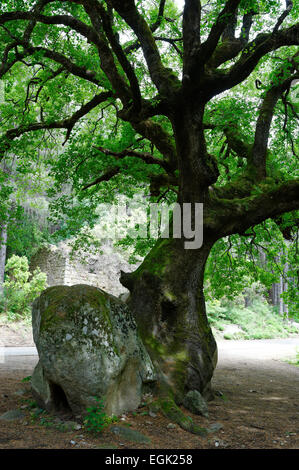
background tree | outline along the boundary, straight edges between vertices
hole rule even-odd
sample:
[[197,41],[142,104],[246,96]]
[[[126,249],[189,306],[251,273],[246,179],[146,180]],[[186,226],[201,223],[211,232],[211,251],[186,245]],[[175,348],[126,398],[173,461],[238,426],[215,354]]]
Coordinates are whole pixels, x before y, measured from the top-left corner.
[[[2,3],[0,17],[2,53],[0,76],[6,79],[7,104],[1,107],[2,124],[1,153],[13,152],[28,162],[28,150],[54,140],[53,131],[65,129],[64,143],[65,151],[54,164],[58,192],[69,179],[78,193],[75,208],[72,197],[64,195],[56,199],[56,211],[81,210],[92,223],[92,209],[101,201],[122,190],[129,194],[146,181],[154,201],[167,194],[176,196],[178,203],[204,203],[204,244],[199,250],[184,250],[184,239],[159,239],[137,271],[120,279],[131,292],[130,304],[144,342],[158,371],[158,389],[168,413],[186,429],[197,431],[181,414],[175,404],[180,404],[187,390],[198,390],[206,396],[210,395],[210,382],[217,359],[217,348],[206,317],[203,284],[206,262],[217,240],[236,234],[245,235],[257,225],[270,218],[280,225],[280,215],[299,208],[299,183],[296,177],[296,129],[294,123],[298,113],[291,89],[298,79],[298,50],[295,46],[299,44],[298,4],[278,1],[232,0],[203,3],[198,0],[185,0],[182,15],[171,1],[98,0],[43,0],[31,1],[15,0]],[[105,116],[105,110],[114,110],[115,122],[110,113]]]
[[47,219],[47,201],[45,198],[45,191],[49,182],[49,178],[41,160],[38,165],[33,161],[30,166],[27,166],[14,155],[7,154],[2,159],[0,166],[0,218],[1,222],[0,227],[0,291],[3,291],[2,287],[4,280],[5,265],[7,257],[13,254],[20,255],[24,255],[29,259],[42,243],[50,239],[49,226]]

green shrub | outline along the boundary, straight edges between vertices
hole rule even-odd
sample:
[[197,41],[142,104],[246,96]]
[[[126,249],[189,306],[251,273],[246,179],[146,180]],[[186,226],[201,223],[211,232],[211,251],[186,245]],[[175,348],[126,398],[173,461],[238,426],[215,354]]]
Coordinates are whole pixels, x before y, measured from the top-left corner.
[[288,362],[292,365],[294,365],[298,367],[299,367],[299,350],[297,347],[296,354],[296,355],[294,359],[292,360],[286,361]]
[[241,306],[239,302],[228,301],[226,298],[219,300],[207,301],[207,307],[208,317],[212,327],[219,331],[223,331],[227,325],[234,324],[238,325],[243,331],[232,334],[224,334],[224,339],[266,339],[282,337],[287,337],[293,333],[298,333],[298,330],[290,325],[282,316],[277,313],[276,309],[261,299],[253,300],[251,306],[246,308]]
[[84,422],[86,430],[95,433],[99,433],[103,431],[105,427],[114,422],[118,420],[118,418],[114,416],[110,417],[105,414],[104,409],[104,403],[103,399],[101,399],[94,397],[96,404],[88,408],[87,408],[85,417]]
[[8,320],[14,321],[25,317],[30,313],[32,301],[47,287],[47,278],[46,274],[41,272],[39,268],[34,271],[32,275],[30,274],[28,261],[25,256],[21,257],[14,255],[7,261],[5,268],[6,277],[3,285],[4,289],[3,294],[0,299],[0,312],[6,314]]

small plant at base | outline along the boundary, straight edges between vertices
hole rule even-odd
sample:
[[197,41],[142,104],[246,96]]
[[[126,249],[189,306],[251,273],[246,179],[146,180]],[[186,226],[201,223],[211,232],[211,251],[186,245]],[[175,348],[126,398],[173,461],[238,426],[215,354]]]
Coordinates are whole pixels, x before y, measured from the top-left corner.
[[115,423],[119,421],[119,418],[117,416],[113,415],[110,417],[111,416],[106,416],[105,419],[106,424],[109,425]]
[[28,382],[30,382],[31,378],[31,376],[28,376],[24,378],[20,381],[23,383]]
[[22,405],[26,405],[26,408],[30,410],[32,410],[38,408],[37,402],[31,399],[25,398],[26,399],[21,399],[21,401]]
[[85,426],[86,430],[92,432],[97,433],[102,432],[104,428],[108,426],[109,422],[108,421],[109,418],[104,411],[104,403],[103,399],[101,399],[94,397],[96,404],[86,409],[87,412],[84,421]]

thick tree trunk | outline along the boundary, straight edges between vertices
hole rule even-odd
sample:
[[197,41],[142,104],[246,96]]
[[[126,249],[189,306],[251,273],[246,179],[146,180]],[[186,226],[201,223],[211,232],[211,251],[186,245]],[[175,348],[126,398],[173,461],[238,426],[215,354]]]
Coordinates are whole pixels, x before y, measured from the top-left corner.
[[[198,391],[208,400],[212,395],[210,382],[217,362],[217,346],[207,320],[203,290],[204,272],[207,258],[216,239],[204,226],[204,243],[200,249],[186,249],[184,238],[160,239],[139,268],[133,273],[122,276],[121,281],[131,292],[130,306],[136,319],[142,339],[157,369],[159,393],[166,396],[170,393],[177,404],[181,404],[187,392],[194,390]],[[190,98],[189,105],[172,117],[177,152],[180,177],[178,203],[207,203],[208,186],[218,178],[211,156],[207,152],[202,123],[204,108],[199,102],[194,104]]]
[[213,243],[205,243],[200,250],[185,250],[183,239],[160,239],[135,273],[127,274],[122,274],[121,281],[131,292],[130,305],[136,319],[139,331],[158,372],[158,388],[161,395],[171,392],[176,403],[181,404],[187,391],[196,390],[203,394],[207,399],[211,398],[211,390],[210,383],[217,360],[217,346],[207,320],[203,290],[203,280],[206,261]]
[[194,101],[192,97],[188,100],[188,105],[175,114],[173,121],[173,126],[178,157],[179,181],[180,192],[179,195],[179,202],[199,202],[206,203],[209,186],[216,182],[219,175],[218,169],[213,156],[208,153],[204,133],[203,121],[204,111],[204,105]]

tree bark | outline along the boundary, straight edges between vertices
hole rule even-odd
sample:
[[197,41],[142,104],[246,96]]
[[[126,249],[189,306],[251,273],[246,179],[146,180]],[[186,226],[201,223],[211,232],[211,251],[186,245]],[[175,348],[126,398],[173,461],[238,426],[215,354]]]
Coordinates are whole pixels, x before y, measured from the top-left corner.
[[206,261],[214,242],[206,241],[199,250],[185,250],[183,239],[160,239],[141,265],[134,273],[126,274],[122,273],[121,283],[131,291],[130,306],[135,317],[141,337],[153,361],[158,373],[158,391],[163,397],[170,393],[177,404],[181,404],[185,395],[189,390],[197,390],[207,399],[212,398],[210,382],[217,362],[217,346],[207,319],[203,289],[204,272]]

